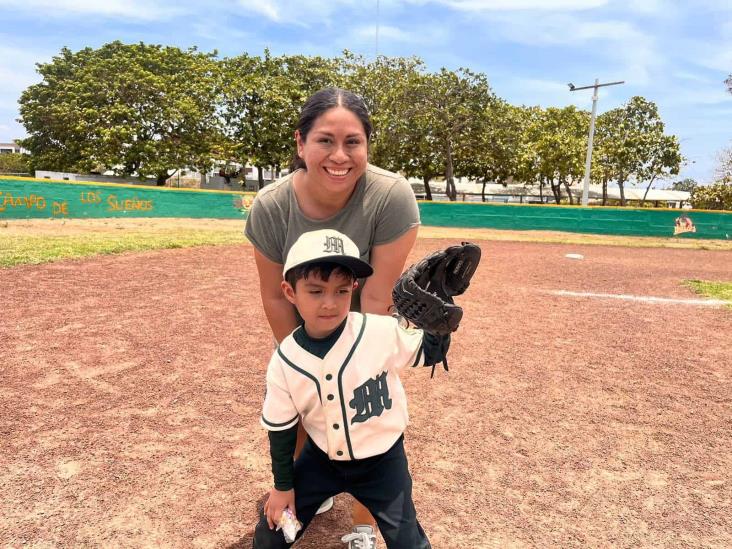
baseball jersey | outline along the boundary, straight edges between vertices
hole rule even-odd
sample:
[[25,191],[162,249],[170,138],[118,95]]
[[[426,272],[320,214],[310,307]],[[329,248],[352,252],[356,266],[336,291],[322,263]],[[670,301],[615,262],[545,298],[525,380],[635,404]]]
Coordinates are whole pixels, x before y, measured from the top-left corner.
[[295,340],[292,334],[283,340],[269,363],[266,377],[267,389],[261,420],[263,427],[271,431],[285,430],[293,427],[300,417],[306,431],[315,444],[333,460],[343,461],[366,458],[384,453],[393,445],[405,430],[409,420],[405,393],[398,373],[404,366],[420,366],[424,364],[421,330],[403,329],[393,317],[351,312],[338,339],[323,359],[308,353]]

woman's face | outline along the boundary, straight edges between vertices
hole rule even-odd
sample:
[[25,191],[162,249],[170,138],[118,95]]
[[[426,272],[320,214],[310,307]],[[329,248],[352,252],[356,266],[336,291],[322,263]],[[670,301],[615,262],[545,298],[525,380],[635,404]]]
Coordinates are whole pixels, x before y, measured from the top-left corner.
[[316,119],[305,141],[298,131],[296,134],[298,155],[306,164],[308,182],[316,184],[331,192],[350,192],[366,169],[368,152],[367,138],[362,123],[354,113],[344,107],[334,107],[325,112]]

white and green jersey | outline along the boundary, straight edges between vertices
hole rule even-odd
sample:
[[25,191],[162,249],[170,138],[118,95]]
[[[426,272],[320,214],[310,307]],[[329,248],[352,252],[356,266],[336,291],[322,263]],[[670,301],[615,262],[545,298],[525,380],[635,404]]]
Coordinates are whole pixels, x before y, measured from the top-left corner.
[[266,377],[267,389],[261,420],[262,425],[271,432],[292,428],[301,417],[305,429],[315,444],[333,460],[363,459],[386,452],[404,432],[409,420],[405,392],[399,377],[400,370],[406,366],[421,366],[425,363],[422,348],[423,331],[414,329],[403,329],[393,317],[351,312],[341,334],[322,360],[302,348],[291,334],[282,341],[269,363]]

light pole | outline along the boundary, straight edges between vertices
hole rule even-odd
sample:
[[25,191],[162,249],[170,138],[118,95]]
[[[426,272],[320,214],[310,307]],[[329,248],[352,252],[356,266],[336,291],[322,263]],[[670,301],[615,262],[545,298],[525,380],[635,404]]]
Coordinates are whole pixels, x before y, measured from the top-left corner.
[[589,186],[594,133],[598,95],[598,88],[608,86],[623,84],[625,81],[619,81],[600,84],[599,79],[595,79],[594,85],[578,87],[571,83],[568,84],[570,92],[587,89],[593,89],[593,102],[588,141],[582,198],[582,205],[587,207],[588,203]]
[[378,58],[379,52],[379,34],[380,12],[380,4],[379,0],[376,0],[376,21],[375,44],[375,57]]

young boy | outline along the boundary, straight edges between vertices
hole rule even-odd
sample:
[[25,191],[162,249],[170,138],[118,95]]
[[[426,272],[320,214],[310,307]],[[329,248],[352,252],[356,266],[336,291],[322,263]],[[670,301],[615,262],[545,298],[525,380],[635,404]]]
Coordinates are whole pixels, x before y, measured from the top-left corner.
[[[269,433],[274,485],[255,531],[253,547],[257,549],[289,547],[281,530],[274,529],[284,510],[289,509],[302,524],[301,536],[325,499],[343,492],[350,493],[373,514],[389,549],[424,549],[432,547],[417,519],[412,497],[412,482],[403,445],[403,434],[408,422],[406,396],[398,372],[405,366],[432,365],[443,360],[448,343],[418,330],[403,329],[393,317],[349,312],[352,291],[357,285],[357,279],[370,276],[373,271],[369,264],[360,259],[358,248],[346,235],[327,229],[304,233],[291,248],[286,258],[282,288],[285,296],[297,309],[304,323],[283,340],[270,361],[267,373],[267,389],[261,421]],[[369,549],[375,547],[375,534],[370,526],[356,526],[353,533],[343,538],[350,548]],[[298,418],[309,434],[301,456],[293,463]]]

